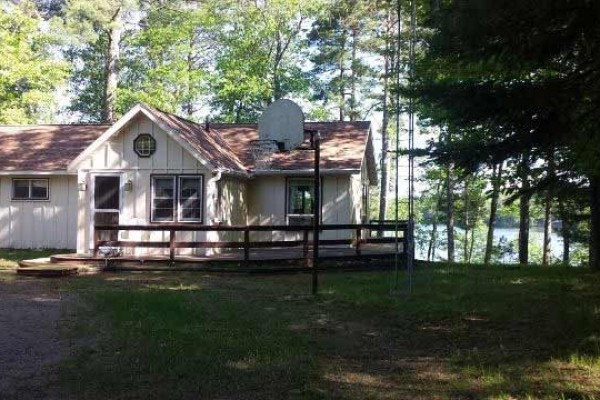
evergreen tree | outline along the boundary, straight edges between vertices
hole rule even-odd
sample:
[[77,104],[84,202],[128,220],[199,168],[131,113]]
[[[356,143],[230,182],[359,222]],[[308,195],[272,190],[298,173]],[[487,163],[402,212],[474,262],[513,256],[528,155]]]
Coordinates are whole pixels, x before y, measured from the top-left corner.
[[[423,114],[431,117],[441,124],[453,124],[459,128],[451,146],[439,145],[432,151],[438,160],[451,160],[459,164],[471,166],[487,162],[491,159],[517,159],[526,155],[529,160],[543,159],[549,151],[561,155],[554,168],[558,177],[575,171],[590,184],[592,196],[590,261],[595,270],[600,270],[599,246],[600,224],[600,149],[590,145],[598,139],[597,123],[600,118],[598,103],[599,72],[592,66],[597,64],[600,32],[595,21],[600,9],[600,4],[583,0],[561,0],[534,4],[520,1],[463,0],[443,2],[437,22],[433,25],[438,31],[431,43],[431,50],[421,66],[418,92]],[[530,187],[528,181],[523,182],[523,200],[528,192],[545,190],[542,179]],[[553,184],[565,182],[558,178]]]

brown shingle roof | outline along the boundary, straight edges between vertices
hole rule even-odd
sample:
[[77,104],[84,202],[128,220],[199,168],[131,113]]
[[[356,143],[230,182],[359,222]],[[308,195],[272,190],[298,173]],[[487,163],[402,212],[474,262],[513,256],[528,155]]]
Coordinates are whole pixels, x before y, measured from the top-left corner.
[[[0,126],[0,171],[23,170],[50,171],[62,170],[107,129],[111,125],[40,125],[36,126]],[[222,168],[232,171],[244,172],[254,169],[254,164],[250,151],[250,141],[258,138],[257,124],[211,124],[209,129],[189,120],[143,105],[167,130],[177,135],[204,159],[217,168]],[[321,134],[321,169],[360,169],[363,158],[369,142],[370,123],[363,121],[356,122],[307,122],[304,129],[319,130]],[[291,151],[274,154],[271,169],[280,170],[295,170],[312,169],[314,152],[296,149]]]
[[244,172],[246,168],[231,148],[225,139],[214,130],[206,130],[200,125],[196,123],[166,112],[148,106],[144,106],[172,131],[176,133],[206,160],[216,167],[240,172]]
[[0,126],[0,171],[49,171],[66,170],[68,164],[107,129],[109,125],[38,125],[34,126]]
[[[338,122],[305,122],[305,129],[312,130],[319,130],[321,135],[321,168],[328,169],[360,169],[366,147],[370,129],[370,122],[364,121],[342,121]],[[218,131],[227,141],[235,153],[248,169],[253,169],[254,165],[250,150],[250,141],[258,139],[258,130],[256,124],[210,124],[211,131]],[[284,170],[313,169],[314,152],[296,149],[291,151],[273,154],[271,169]],[[305,135],[306,143],[310,135]]]
[[[215,166],[241,172],[254,169],[254,163],[250,151],[250,141],[258,139],[258,129],[257,124],[210,124],[208,130],[199,124],[160,110],[145,105],[145,107],[172,131],[178,132],[185,141],[205,159]],[[321,169],[360,169],[367,144],[370,128],[370,121],[338,121],[334,122],[305,122],[305,130],[319,130],[321,134]],[[296,150],[273,154],[271,169],[285,170],[312,169],[314,156],[311,151]],[[310,135],[305,135],[305,140],[308,141]]]

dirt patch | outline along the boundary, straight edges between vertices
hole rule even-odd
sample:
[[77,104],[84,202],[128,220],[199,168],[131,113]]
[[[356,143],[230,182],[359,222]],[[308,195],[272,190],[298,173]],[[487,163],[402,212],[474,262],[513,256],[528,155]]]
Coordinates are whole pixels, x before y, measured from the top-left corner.
[[17,278],[13,279],[0,279],[0,366],[0,398],[27,399],[58,399],[58,390],[53,384],[53,364],[60,360],[63,353],[59,332],[63,307],[66,299],[61,294],[58,280],[44,280],[32,278]]

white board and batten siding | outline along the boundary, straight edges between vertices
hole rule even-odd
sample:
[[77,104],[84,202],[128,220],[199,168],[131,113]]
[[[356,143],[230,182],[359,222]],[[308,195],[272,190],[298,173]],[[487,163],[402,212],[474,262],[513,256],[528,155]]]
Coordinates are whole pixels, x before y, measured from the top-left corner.
[[[0,248],[39,249],[43,248],[58,249],[75,249],[76,245],[77,225],[77,176],[53,175],[38,176],[14,175],[14,176],[0,176]],[[49,179],[49,200],[12,200],[12,182],[14,178],[37,179]]]
[[[156,175],[176,175],[181,174],[202,175],[204,186],[203,213],[203,224],[212,223],[214,208],[208,204],[215,189],[212,171],[207,168],[158,126],[144,116],[140,115],[129,123],[82,162],[78,168],[78,181],[87,183],[88,190],[79,193],[79,219],[77,248],[79,252],[90,252],[92,240],[91,208],[93,192],[92,178],[95,174],[110,173],[121,176],[121,182],[132,181],[132,191],[122,191],[120,217],[119,224],[150,225],[151,195],[151,176]],[[138,156],[134,151],[133,141],[141,133],[150,134],[156,141],[156,152],[151,156],[146,158]],[[123,240],[167,241],[169,233],[151,232],[137,232],[121,233]],[[206,240],[207,235],[202,233],[178,232],[177,240],[184,241]],[[163,249],[148,249],[155,253],[163,253],[167,251]],[[146,252],[143,248],[135,252]]]
[[[259,176],[249,181],[248,186],[248,224],[253,225],[287,225],[287,180],[297,178],[278,175]],[[356,215],[360,215],[360,209],[356,211],[356,201],[360,202],[360,193],[357,201],[355,198],[353,181],[361,179],[359,174],[341,174],[337,175],[325,175],[322,179],[322,224],[344,224],[357,223]],[[301,235],[281,232],[262,232],[253,234],[253,240],[286,240],[299,239]],[[323,239],[343,239],[352,237],[353,231],[325,231],[321,234]],[[309,175],[304,178],[311,179]]]

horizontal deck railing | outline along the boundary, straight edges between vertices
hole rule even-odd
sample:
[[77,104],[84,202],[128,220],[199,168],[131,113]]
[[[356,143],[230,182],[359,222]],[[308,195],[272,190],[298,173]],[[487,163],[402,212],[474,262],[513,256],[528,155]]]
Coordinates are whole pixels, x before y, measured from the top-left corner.
[[[98,225],[94,227],[94,256],[98,255],[99,249],[104,246],[124,248],[169,248],[169,260],[174,261],[177,249],[188,248],[220,248],[243,249],[243,261],[250,261],[250,249],[266,249],[299,247],[303,248],[303,257],[307,260],[312,242],[310,234],[313,230],[312,225],[211,225],[189,224],[154,224],[150,225]],[[406,239],[407,222],[403,221],[397,225],[388,223],[368,224],[328,224],[320,225],[320,231],[354,231],[354,237],[350,239],[319,239],[319,246],[349,245],[354,248],[356,256],[361,256],[361,246],[365,244],[390,244],[398,242],[403,244]],[[169,233],[169,240],[160,241],[106,240],[101,239],[102,232],[131,231],[158,232]],[[239,241],[177,241],[177,232],[238,232],[243,233],[243,239]],[[303,239],[289,240],[273,240],[251,241],[249,236],[253,232],[288,232],[301,234]],[[394,232],[398,226],[397,236],[372,237],[371,232]]]

